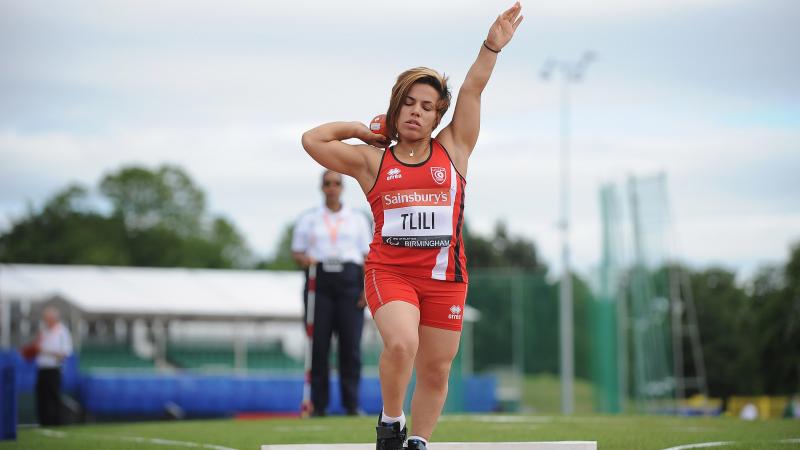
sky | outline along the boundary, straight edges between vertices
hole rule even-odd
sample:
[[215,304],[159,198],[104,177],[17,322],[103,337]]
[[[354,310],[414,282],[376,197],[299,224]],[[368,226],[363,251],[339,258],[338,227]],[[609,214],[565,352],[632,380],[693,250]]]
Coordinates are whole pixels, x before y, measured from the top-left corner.
[[[322,169],[304,153],[300,144],[301,133],[321,123],[340,120],[367,122],[388,107],[390,89],[399,73],[414,66],[429,66],[450,76],[454,98],[493,20],[511,2],[489,1],[226,1],[63,0],[58,2],[0,0],[0,231],[72,181],[95,188],[103,175],[133,163],[153,168],[166,163],[181,165],[207,194],[210,211],[233,221],[259,256],[272,254],[282,229],[305,210],[320,203],[319,178]],[[488,234],[501,219],[512,233],[534,240],[554,274],[560,269],[559,201],[560,95],[558,79],[542,80],[539,72],[547,60],[575,61],[588,49],[598,55],[580,82],[570,85],[570,235],[574,266],[585,273],[597,265],[602,252],[598,191],[602,184],[663,173],[666,179],[672,235],[669,254],[697,268],[719,265],[748,275],[764,264],[783,263],[791,243],[800,241],[800,22],[800,2],[793,0],[546,0],[523,3],[524,21],[500,56],[483,98],[481,134],[470,162],[465,216],[473,230]],[[345,204],[364,210],[369,208],[356,182],[345,182]]]

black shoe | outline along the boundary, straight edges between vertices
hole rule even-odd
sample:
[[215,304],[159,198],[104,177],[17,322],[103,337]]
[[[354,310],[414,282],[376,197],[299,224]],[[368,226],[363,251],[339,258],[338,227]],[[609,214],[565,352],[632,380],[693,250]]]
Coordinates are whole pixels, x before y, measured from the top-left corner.
[[411,439],[409,440],[408,441],[408,447],[407,445],[408,450],[427,450],[426,444],[422,441],[415,439]]
[[310,415],[310,416],[315,418],[326,417],[327,415],[326,411],[323,409],[324,410],[320,410],[314,409]]
[[403,450],[403,445],[407,436],[407,427],[400,428],[400,423],[396,422],[391,424],[387,424],[381,421],[381,417],[379,414],[378,423],[376,427],[377,438],[376,445],[376,450]]

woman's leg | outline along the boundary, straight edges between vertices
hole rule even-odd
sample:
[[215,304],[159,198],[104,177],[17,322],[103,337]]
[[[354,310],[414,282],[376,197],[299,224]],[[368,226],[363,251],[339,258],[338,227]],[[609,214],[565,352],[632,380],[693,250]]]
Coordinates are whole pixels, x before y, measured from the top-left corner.
[[417,373],[416,386],[411,406],[412,426],[412,435],[419,436],[429,440],[437,422],[447,396],[450,368],[458,350],[461,332],[424,326],[419,326],[419,342],[415,365]]
[[419,310],[416,306],[404,301],[392,301],[378,308],[374,316],[375,322],[382,338],[384,347],[380,357],[379,368],[382,395],[385,415],[392,417],[399,417],[402,413],[403,402],[413,369],[419,341]]

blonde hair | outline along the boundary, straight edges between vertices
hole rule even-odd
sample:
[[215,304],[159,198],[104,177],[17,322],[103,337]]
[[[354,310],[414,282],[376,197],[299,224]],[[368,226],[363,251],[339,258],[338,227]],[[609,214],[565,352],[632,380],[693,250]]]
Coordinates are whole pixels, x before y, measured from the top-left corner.
[[392,89],[389,108],[386,115],[387,118],[386,123],[388,129],[389,137],[394,140],[398,140],[398,134],[396,124],[397,117],[406,97],[414,84],[419,83],[425,84],[434,88],[440,96],[435,107],[437,115],[437,119],[434,128],[436,128],[449,107],[451,99],[451,94],[447,84],[448,78],[434,70],[426,67],[417,67],[401,73]]

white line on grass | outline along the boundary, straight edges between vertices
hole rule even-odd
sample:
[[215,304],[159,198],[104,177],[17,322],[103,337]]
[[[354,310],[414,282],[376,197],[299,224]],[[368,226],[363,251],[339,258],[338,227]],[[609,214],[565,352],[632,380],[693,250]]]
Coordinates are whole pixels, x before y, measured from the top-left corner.
[[202,444],[190,442],[169,440],[157,438],[148,438],[132,436],[122,436],[118,438],[108,437],[104,436],[101,438],[106,439],[119,440],[128,442],[143,443],[147,443],[159,445],[165,445],[186,447],[195,448],[202,448]]
[[[594,441],[560,441],[558,442],[439,442],[435,443],[435,448],[442,450],[496,450],[500,449],[513,450],[597,450],[597,443]],[[375,444],[364,443],[360,444],[348,443],[350,444],[305,444],[283,445],[262,445],[260,450],[366,450],[375,449]]]
[[[72,436],[88,437],[94,439],[123,441],[141,443],[147,443],[157,445],[179,446],[193,448],[200,448],[212,450],[239,450],[233,448],[212,444],[208,444],[157,438],[150,438],[135,436],[122,436],[118,437],[105,435],[95,435],[78,433],[77,435],[73,433]],[[68,437],[67,433],[48,429],[37,429],[36,432],[45,436],[55,438],[59,438],[63,439]]]
[[554,421],[553,417],[545,416],[527,416],[505,415],[449,415],[440,417],[440,421],[469,421],[491,423],[550,423]]
[[308,425],[304,426],[278,426],[272,429],[273,431],[280,432],[325,432],[332,431],[333,427],[324,426],[320,425]]
[[663,450],[682,450],[700,448],[713,447],[729,445],[733,444],[735,442],[727,441],[720,442],[711,442],[690,444],[672,447]]
[[[668,448],[663,450],[684,450],[698,448],[712,447],[730,445],[736,443],[732,441],[725,441],[723,442],[710,442],[704,443],[690,444],[673,447]],[[800,443],[800,438],[791,438],[777,441],[777,442],[782,443]]]
[[703,432],[716,431],[717,429],[713,427],[701,426],[678,426],[671,428],[675,431],[684,432]]
[[58,431],[47,429],[41,429],[36,431],[44,436],[57,438],[62,438],[66,437],[66,433]]

